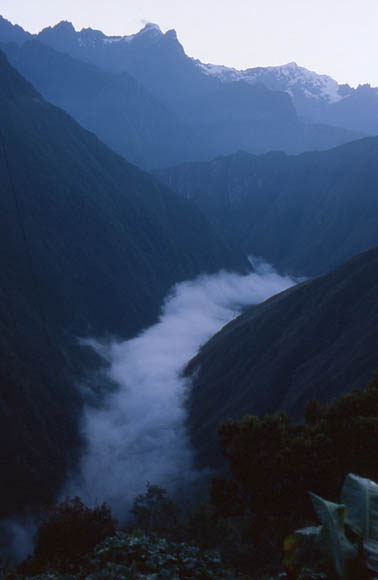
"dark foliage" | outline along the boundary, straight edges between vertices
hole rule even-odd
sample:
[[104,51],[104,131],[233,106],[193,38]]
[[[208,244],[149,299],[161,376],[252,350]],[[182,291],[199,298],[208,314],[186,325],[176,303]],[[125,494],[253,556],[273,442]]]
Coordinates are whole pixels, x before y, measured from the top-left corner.
[[90,552],[98,544],[106,538],[115,534],[117,527],[117,522],[112,516],[109,506],[105,504],[92,508],[86,507],[78,497],[72,498],[67,497],[65,501],[49,508],[42,517],[42,522],[36,534],[34,551],[33,556],[20,566],[20,571],[24,573],[37,573],[50,564],[56,569],[64,570],[77,562],[79,558]]
[[233,580],[239,578],[238,574],[226,569],[217,552],[204,551],[195,546],[182,542],[167,541],[154,535],[149,536],[139,533],[127,534],[118,532],[114,535],[106,539],[72,567],[69,573],[65,573],[55,567],[49,567],[44,569],[41,575],[32,576],[5,570],[3,580],[19,580],[28,578],[30,580],[115,580],[125,579],[132,580],[149,580],[166,578],[168,580],[190,580],[196,578],[203,580],[212,579],[216,580],[225,579]]
[[249,540],[254,546],[255,563],[277,559],[283,538],[295,527],[313,519],[313,510],[307,493],[308,489],[321,496],[336,501],[344,479],[349,472],[358,473],[363,477],[378,480],[378,378],[374,378],[365,391],[356,391],[343,395],[332,404],[324,407],[313,401],[307,406],[305,421],[302,425],[295,424],[283,413],[261,419],[248,415],[240,421],[232,421],[223,425],[219,430],[222,449],[229,461],[231,478],[216,478],[213,483],[212,500],[219,518],[234,519],[238,514],[251,522]]
[[146,485],[146,492],[137,496],[134,501],[131,512],[134,518],[135,527],[142,530],[148,534],[155,533],[162,534],[166,536],[177,531],[178,521],[178,506],[171,500],[167,497],[167,493],[165,489],[156,485],[153,485],[148,482]]

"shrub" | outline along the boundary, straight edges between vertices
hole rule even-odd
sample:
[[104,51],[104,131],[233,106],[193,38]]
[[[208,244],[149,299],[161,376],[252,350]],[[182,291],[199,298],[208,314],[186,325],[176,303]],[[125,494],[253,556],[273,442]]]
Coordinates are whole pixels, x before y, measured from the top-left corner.
[[37,532],[33,557],[23,565],[23,570],[35,573],[50,563],[56,568],[64,570],[68,568],[70,564],[75,562],[82,556],[86,554],[107,537],[113,535],[117,528],[117,521],[112,517],[110,507],[106,503],[92,508],[85,506],[79,498],[67,498],[63,502],[49,508],[42,517],[42,522]]
[[[232,486],[227,480],[214,482],[213,497],[220,510],[234,509],[240,503],[235,490],[252,511],[265,517],[267,513],[285,518],[289,526],[294,511],[312,517],[311,504],[307,496],[308,489],[335,500],[346,475],[351,472],[358,472],[364,477],[378,480],[378,463],[377,459],[378,439],[378,378],[363,391],[354,391],[338,398],[334,403],[323,407],[313,402],[307,406],[304,424],[295,424],[283,413],[261,419],[253,416],[246,416],[240,421],[231,421],[220,427],[220,438],[223,451],[229,461],[230,471],[233,477]],[[235,498],[234,503],[230,494]]]
[[150,484],[148,481],[146,487],[146,492],[137,496],[134,501],[131,512],[134,517],[135,527],[140,529],[149,534],[154,533],[162,533],[166,535],[176,534],[177,530],[178,521],[177,517],[178,513],[178,507],[174,502],[166,497],[167,493],[165,489],[159,486]]
[[313,510],[306,490],[311,489],[317,494],[335,501],[344,479],[348,473],[355,472],[366,478],[378,480],[378,380],[377,378],[364,390],[342,395],[334,402],[326,406],[313,402],[308,405],[303,424],[295,424],[284,412],[261,419],[249,415],[238,421],[229,421],[220,427],[220,440],[223,451],[229,461],[231,477],[219,477],[213,481],[212,500],[219,517],[230,519],[242,515],[251,522],[251,537],[245,539],[254,545],[255,562],[260,558],[262,562],[272,560],[284,538],[294,527],[302,526],[313,520]]

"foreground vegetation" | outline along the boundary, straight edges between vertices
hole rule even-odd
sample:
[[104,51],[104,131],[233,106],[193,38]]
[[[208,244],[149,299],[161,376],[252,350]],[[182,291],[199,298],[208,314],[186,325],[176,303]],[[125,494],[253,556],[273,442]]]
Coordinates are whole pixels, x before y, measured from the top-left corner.
[[[266,565],[267,561],[279,566],[281,556],[279,548],[287,535],[294,529],[314,521],[314,513],[308,491],[336,502],[347,473],[354,473],[378,482],[378,378],[376,377],[365,390],[345,394],[326,407],[314,401],[307,405],[304,422],[296,425],[283,413],[261,419],[249,415],[240,421],[230,421],[220,428],[220,440],[223,451],[229,462],[230,476],[214,478],[212,490],[212,504],[217,515],[229,523],[242,521],[244,526],[242,537],[235,544],[252,546],[247,566]],[[237,554],[232,553],[232,562],[236,561]]]
[[184,543],[170,542],[165,539],[154,536],[147,536],[142,533],[130,534],[119,532],[102,542],[92,551],[75,562],[62,568],[57,561],[54,565],[47,565],[42,573],[30,576],[21,571],[17,574],[4,574],[7,580],[22,578],[32,578],[36,580],[100,580],[145,579],[155,580],[159,578],[180,579],[230,579],[235,578],[234,573],[224,570],[219,555],[215,553],[203,552],[198,548]]
[[[340,559],[324,558],[324,554],[317,559],[298,563],[297,556],[302,549],[297,540],[304,537],[302,532],[292,534],[293,530],[307,526],[306,539],[319,529],[308,490],[316,494],[316,513],[322,515],[319,506],[326,506],[337,531],[333,538],[350,547],[356,557],[361,555],[363,532],[344,530],[344,508],[337,503],[344,479],[349,473],[358,473],[353,482],[378,481],[378,377],[363,391],[354,391],[341,397],[326,407],[312,401],[307,407],[304,422],[295,425],[284,413],[259,419],[251,416],[224,424],[219,430],[222,449],[229,462],[229,475],[213,477],[211,500],[188,517],[180,518],[178,509],[161,488],[148,484],[146,493],[136,497],[132,511],[134,525],[120,532],[106,504],[89,509],[78,498],[69,499],[46,512],[36,537],[34,554],[14,571],[3,571],[6,580],[26,578],[53,579],[148,578],[247,578],[260,579],[283,578],[303,580],[345,578],[352,580],[374,577],[371,571],[344,574],[347,568]],[[350,509],[356,519],[364,504],[359,501]],[[377,486],[371,500],[378,505]],[[349,505],[354,494],[346,494]],[[329,525],[321,518],[324,530]],[[285,540],[285,561],[283,550]]]

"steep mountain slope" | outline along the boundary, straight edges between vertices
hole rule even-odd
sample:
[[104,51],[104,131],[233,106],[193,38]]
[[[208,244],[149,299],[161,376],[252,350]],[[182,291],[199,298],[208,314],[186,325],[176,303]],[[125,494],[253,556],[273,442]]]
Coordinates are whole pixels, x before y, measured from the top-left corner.
[[193,386],[189,403],[189,419],[195,444],[199,450],[201,461],[210,464],[220,461],[216,448],[216,427],[228,418],[239,418],[246,414],[262,415],[282,410],[297,419],[301,417],[305,403],[313,398],[327,402],[340,393],[355,387],[364,387],[378,367],[378,251],[376,248],[356,257],[327,275],[310,280],[290,289],[247,311],[225,327],[207,343],[189,365],[186,372],[192,376]]
[[175,168],[157,171],[156,175],[185,197],[193,200],[214,221],[227,237],[249,254],[259,256],[283,270],[300,275],[315,275],[323,273],[342,263],[354,255],[378,243],[378,138],[366,138],[329,151],[308,153],[297,156],[288,156],[282,153],[272,153],[261,156],[253,156],[242,152],[226,158],[219,158],[209,163],[186,164]]
[[13,42],[21,44],[33,36],[18,25],[14,25],[0,15],[0,38],[2,42]]
[[207,158],[216,155],[229,153],[241,148],[254,152],[262,152],[274,149],[283,149],[290,152],[296,152],[308,149],[324,149],[356,138],[358,134],[320,125],[302,124],[298,119],[288,94],[267,89],[262,84],[253,86],[243,81],[239,82],[225,83],[205,73],[194,59],[188,57],[178,40],[174,29],[163,34],[157,25],[149,24],[137,34],[123,37],[106,37],[102,32],[88,29],[77,32],[69,22],[62,22],[54,27],[43,30],[38,36],[40,41],[56,49],[115,73],[128,72],[140,81],[153,94],[194,130]]
[[33,40],[20,45],[14,44],[3,44],[2,48],[6,53],[11,64],[49,101],[67,111],[84,127],[96,133],[98,137],[117,152],[130,161],[142,167],[149,168],[191,159],[197,159],[201,148],[199,143],[196,144],[199,151],[195,154],[190,131],[165,107],[161,104],[137,81],[127,73],[118,75],[106,72],[93,65],[83,62],[43,45],[39,41]]
[[0,517],[21,509],[31,502],[48,501],[64,476],[69,459],[74,460],[79,440],[77,418],[80,411],[82,391],[75,386],[74,376],[78,376],[89,359],[76,343],[76,337],[110,334],[127,337],[133,335],[156,319],[162,301],[171,285],[178,281],[223,268],[240,270],[247,267],[243,257],[231,251],[215,234],[202,214],[147,174],[124,161],[59,109],[47,103],[8,63],[4,54],[0,52],[0,269],[0,433],[2,442],[0,462],[4,467],[0,481]]
[[226,83],[230,83],[244,81],[251,85],[262,84],[271,90],[284,91],[290,95],[296,110],[300,117],[309,121],[343,127],[350,130],[363,132],[368,135],[376,135],[378,131],[378,88],[367,85],[360,85],[355,89],[346,84],[342,85],[327,75],[320,75],[292,62],[282,66],[261,67],[242,70],[197,62],[203,72]]

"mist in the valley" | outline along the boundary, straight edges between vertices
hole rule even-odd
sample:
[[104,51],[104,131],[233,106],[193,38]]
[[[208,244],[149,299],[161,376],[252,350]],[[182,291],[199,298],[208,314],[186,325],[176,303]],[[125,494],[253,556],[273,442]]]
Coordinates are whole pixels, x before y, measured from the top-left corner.
[[203,344],[225,324],[235,317],[243,307],[258,303],[292,285],[294,281],[289,276],[281,276],[265,264],[259,264],[255,272],[245,276],[224,272],[211,276],[205,276],[176,285],[164,303],[159,321],[135,338],[124,342],[103,343],[93,340],[87,342],[109,362],[109,378],[117,385],[117,389],[109,395],[101,409],[87,405],[83,418],[82,429],[86,444],[86,449],[81,461],[79,473],[69,479],[61,495],[78,495],[89,505],[104,501],[109,503],[115,515],[122,521],[127,519],[132,502],[136,495],[144,491],[146,482],[162,486],[172,495],[197,481],[200,475],[194,467],[194,452],[191,447],[186,429],[185,399],[190,385],[181,375],[185,366]]

